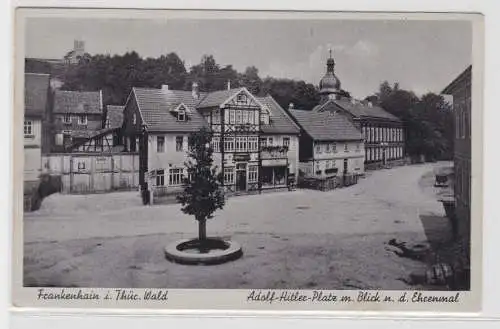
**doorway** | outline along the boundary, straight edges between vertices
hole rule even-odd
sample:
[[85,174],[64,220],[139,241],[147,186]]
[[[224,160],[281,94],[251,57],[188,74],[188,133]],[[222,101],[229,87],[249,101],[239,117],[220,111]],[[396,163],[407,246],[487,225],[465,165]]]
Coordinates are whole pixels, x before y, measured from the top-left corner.
[[240,163],[236,165],[236,190],[239,191],[246,191],[247,185],[246,163]]
[[348,159],[344,159],[343,164],[343,173],[346,174],[347,174],[348,168]]

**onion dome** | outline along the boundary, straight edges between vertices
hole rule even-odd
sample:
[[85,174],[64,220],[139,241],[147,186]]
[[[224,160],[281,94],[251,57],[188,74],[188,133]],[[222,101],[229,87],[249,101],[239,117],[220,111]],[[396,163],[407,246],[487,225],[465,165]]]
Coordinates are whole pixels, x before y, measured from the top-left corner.
[[330,51],[330,57],[327,61],[327,71],[323,78],[319,81],[320,94],[325,94],[338,93],[341,87],[341,83],[335,74],[334,71],[335,62],[331,55],[331,49]]

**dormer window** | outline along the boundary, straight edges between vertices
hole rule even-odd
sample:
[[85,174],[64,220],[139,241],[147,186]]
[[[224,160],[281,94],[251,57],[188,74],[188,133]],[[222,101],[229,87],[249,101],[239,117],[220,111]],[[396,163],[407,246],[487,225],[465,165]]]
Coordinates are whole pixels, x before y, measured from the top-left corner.
[[269,114],[265,109],[261,114],[260,119],[260,123],[263,124],[268,125],[269,123]]
[[178,122],[179,121],[186,121],[186,111],[183,109],[179,109],[177,117]]

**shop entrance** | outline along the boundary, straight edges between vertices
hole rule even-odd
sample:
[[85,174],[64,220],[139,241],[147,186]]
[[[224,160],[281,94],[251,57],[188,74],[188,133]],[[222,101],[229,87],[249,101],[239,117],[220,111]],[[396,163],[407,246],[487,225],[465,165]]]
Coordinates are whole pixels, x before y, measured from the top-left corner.
[[239,191],[246,191],[247,187],[247,167],[246,163],[240,163],[236,165],[236,190]]

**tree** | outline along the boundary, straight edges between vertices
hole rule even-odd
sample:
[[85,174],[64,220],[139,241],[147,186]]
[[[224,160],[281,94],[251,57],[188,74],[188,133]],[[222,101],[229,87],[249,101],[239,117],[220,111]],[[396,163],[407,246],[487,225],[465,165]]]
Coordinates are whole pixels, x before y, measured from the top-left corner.
[[183,193],[176,198],[183,206],[181,210],[186,214],[193,215],[198,222],[199,230],[199,241],[207,241],[206,228],[206,221],[213,217],[213,213],[218,209],[222,209],[225,203],[225,199],[222,189],[222,173],[217,173],[217,167],[213,166],[213,151],[211,145],[212,134],[207,128],[202,128],[200,131],[192,133],[189,137],[189,145],[188,160],[186,164],[188,176],[183,180],[184,186]]

